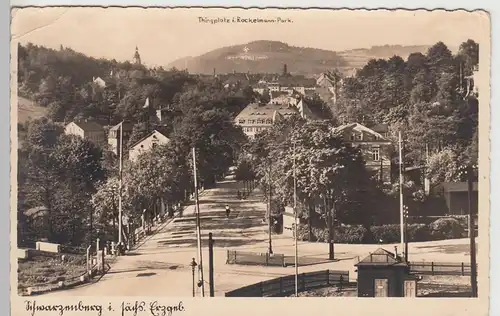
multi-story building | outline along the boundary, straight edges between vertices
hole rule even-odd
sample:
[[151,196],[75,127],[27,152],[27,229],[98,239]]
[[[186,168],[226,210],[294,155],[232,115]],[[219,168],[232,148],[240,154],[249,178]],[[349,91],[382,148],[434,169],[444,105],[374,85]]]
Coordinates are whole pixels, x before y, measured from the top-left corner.
[[298,115],[307,120],[313,120],[317,119],[316,115],[312,112],[304,101],[300,98],[296,98],[288,96],[283,96],[282,98],[278,97],[271,100],[268,104],[252,103],[242,110],[235,119],[235,124],[241,126],[245,134],[250,137],[254,137],[258,133],[272,126],[277,121],[281,119],[285,119],[293,115]]
[[298,111],[293,107],[281,104],[269,103],[267,104],[251,103],[240,112],[235,119],[235,124],[241,126],[245,134],[249,137],[253,137],[258,133],[270,127],[278,120],[282,118],[286,118],[298,113]]
[[[108,145],[110,146],[110,150],[114,152],[117,155],[119,155],[120,149],[120,133],[122,129],[120,126],[122,124],[118,124],[110,128],[108,136]],[[131,123],[127,122],[123,122],[123,137],[122,141],[125,147],[129,139],[133,129],[133,125]]]
[[85,120],[83,121],[74,121],[66,125],[65,130],[65,134],[70,135],[75,135],[91,141],[101,146],[104,146],[106,142],[106,138],[104,128],[99,124],[95,122]]
[[391,183],[391,160],[394,148],[392,142],[383,135],[358,123],[350,123],[335,128],[335,131],[339,133],[345,142],[349,143],[353,146],[359,147],[363,155],[367,169],[378,175],[378,177],[383,183]]

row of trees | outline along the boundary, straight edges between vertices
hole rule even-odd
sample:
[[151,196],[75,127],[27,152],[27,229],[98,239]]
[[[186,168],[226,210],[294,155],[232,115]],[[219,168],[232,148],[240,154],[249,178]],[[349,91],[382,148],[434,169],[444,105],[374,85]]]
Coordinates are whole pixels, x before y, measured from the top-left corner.
[[[20,243],[47,236],[52,241],[80,246],[88,243],[96,233],[97,228],[100,232],[113,231],[118,222],[118,158],[108,150],[88,141],[63,135],[63,125],[57,122],[79,119],[95,120],[104,125],[116,124],[123,120],[130,122],[134,125],[129,144],[143,137],[154,128],[160,128],[171,141],[140,156],[136,162],[125,161],[123,172],[123,210],[133,222],[140,217],[145,208],[149,219],[153,217],[160,204],[170,205],[183,201],[188,193],[193,190],[191,156],[191,148],[196,147],[199,183],[207,187],[223,174],[232,163],[245,139],[243,132],[233,125],[234,116],[255,97],[252,90],[244,86],[226,88],[215,78],[204,78],[175,70],[151,69],[127,63],[94,59],[65,48],[54,50],[29,44],[19,47],[19,93],[43,106],[49,107],[48,116],[19,126],[26,133],[20,133],[18,200]],[[48,219],[46,223],[35,222],[33,214],[26,215],[25,210],[41,207],[47,215],[39,217]],[[155,119],[154,110],[167,107],[162,122]],[[94,76],[101,76],[106,82],[106,88],[91,83]],[[150,109],[142,109],[146,98],[150,98]],[[48,227],[47,231],[39,231],[41,226]]]
[[[398,56],[387,59],[370,60],[353,78],[345,78],[341,93],[333,110],[340,121],[359,122],[369,126],[386,122],[392,132],[402,131],[405,142],[405,162],[412,165],[430,164],[429,175],[433,181],[457,181],[457,172],[449,172],[444,169],[454,169],[465,162],[477,160],[477,146],[478,106],[477,95],[472,92],[474,84],[470,77],[478,66],[479,45],[472,40],[468,40],[460,45],[459,51],[454,56],[444,43],[440,42],[429,48],[427,54],[411,53],[406,60]],[[443,165],[443,161],[453,162]]]
[[[370,227],[376,224],[387,224],[398,220],[399,185],[384,186],[366,169],[360,150],[347,144],[334,132],[338,122],[356,122],[371,126],[381,123],[389,125],[389,137],[395,140],[398,131],[403,131],[405,165],[417,165],[427,164],[426,172],[433,183],[460,180],[459,166],[477,160],[477,120],[478,110],[477,95],[472,93],[473,81],[469,79],[478,64],[478,45],[470,39],[461,45],[458,54],[453,55],[443,42],[438,43],[430,48],[427,54],[412,53],[405,62],[399,55],[386,60],[372,60],[352,78],[345,78],[338,101],[332,109],[333,117],[323,122],[307,122],[298,117],[287,119],[260,133],[246,145],[240,158],[237,173],[242,179],[257,179],[260,183],[266,200],[272,199],[270,212],[276,212],[284,206],[293,204],[294,178],[295,173],[299,218],[308,224],[310,238],[313,228],[326,229],[330,243],[330,253],[333,254],[333,223],[362,225],[368,234],[363,238],[370,241]],[[427,199],[422,188],[409,180],[403,184],[404,199],[412,214],[420,213],[436,201]],[[397,155],[393,155],[395,166],[399,163]]]
[[[268,201],[270,195],[273,202],[270,212],[277,212],[285,205],[292,205],[294,197],[294,177],[296,181],[296,186],[298,205],[298,215],[302,221],[309,222],[310,233],[313,226],[327,228],[330,232],[334,221],[346,223],[361,224],[369,227],[376,213],[368,214],[377,208],[366,207],[367,203],[372,203],[371,195],[376,193],[373,188],[377,187],[365,167],[362,155],[358,148],[353,147],[343,141],[341,137],[335,133],[334,125],[330,121],[316,122],[308,122],[296,116],[276,124],[271,128],[261,133],[246,146],[240,166],[248,169],[249,161],[253,172],[247,174],[257,177]],[[329,233],[330,241],[334,237]]]

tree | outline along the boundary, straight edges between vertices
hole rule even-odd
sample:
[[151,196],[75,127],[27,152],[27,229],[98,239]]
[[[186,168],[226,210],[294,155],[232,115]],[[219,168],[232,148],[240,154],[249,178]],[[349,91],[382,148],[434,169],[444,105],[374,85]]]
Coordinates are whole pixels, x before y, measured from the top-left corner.
[[[104,182],[100,182],[97,186],[97,190],[92,196],[92,204],[95,214],[95,221],[99,224],[106,230],[111,222],[113,232],[113,236],[115,236],[116,228],[116,224],[119,220],[119,196],[120,192],[119,187],[119,178],[113,177]],[[129,218],[133,218],[132,210],[132,206],[126,190],[122,190],[122,206],[123,214],[129,216]]]
[[185,191],[188,187],[190,183],[186,160],[184,155],[179,154],[179,148],[171,144],[154,148],[150,151],[141,154],[137,161],[128,166],[124,174],[124,178],[125,185],[132,207],[136,210],[135,217],[140,216],[142,209],[148,209],[149,215],[154,216],[158,215],[158,208],[161,204],[165,205],[174,204],[183,199]]
[[265,88],[261,96],[260,97],[260,101],[262,104],[266,104],[270,102],[271,98],[270,92],[269,89]]
[[474,67],[476,67],[479,63],[479,44],[474,41],[475,40],[470,39],[465,42],[462,43],[459,48],[458,56],[461,57],[465,64],[465,69],[467,70],[467,74],[471,73]]

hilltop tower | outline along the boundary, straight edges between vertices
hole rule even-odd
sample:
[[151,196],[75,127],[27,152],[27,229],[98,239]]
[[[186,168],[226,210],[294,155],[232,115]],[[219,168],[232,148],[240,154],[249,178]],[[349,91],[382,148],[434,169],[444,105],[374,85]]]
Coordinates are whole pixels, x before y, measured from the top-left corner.
[[136,45],[135,53],[133,58],[133,62],[134,64],[141,65],[141,59],[138,49],[138,48]]
[[285,76],[289,75],[288,74],[287,64],[284,64],[283,67],[283,71],[282,75]]

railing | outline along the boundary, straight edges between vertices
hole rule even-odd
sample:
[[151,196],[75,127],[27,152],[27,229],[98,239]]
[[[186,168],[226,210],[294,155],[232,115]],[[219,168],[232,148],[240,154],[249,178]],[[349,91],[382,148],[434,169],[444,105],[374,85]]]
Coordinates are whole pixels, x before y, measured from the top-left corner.
[[285,266],[285,256],[282,254],[275,254],[271,255],[268,253],[261,253],[241,252],[237,251],[227,250],[227,257],[226,264],[233,264],[254,265],[277,266]]
[[[295,275],[290,275],[257,283],[233,290],[225,293],[225,297],[281,297],[290,295],[295,293]],[[324,270],[307,273],[298,274],[298,292],[303,292],[312,289],[333,286],[337,286],[341,288],[349,282],[349,271],[342,271]]]
[[[296,257],[282,254],[275,254],[271,255],[268,253],[260,253],[244,252],[231,250],[227,250],[227,255],[226,264],[254,265],[273,266],[280,266],[284,267],[289,266],[295,266],[295,258]],[[302,256],[298,258],[298,265],[301,266],[312,265],[322,263],[331,262],[328,260],[319,258]]]
[[468,263],[456,263],[434,262],[424,262],[410,262],[409,264],[411,273],[421,274],[426,275],[442,275],[465,276],[471,276],[471,265]]

